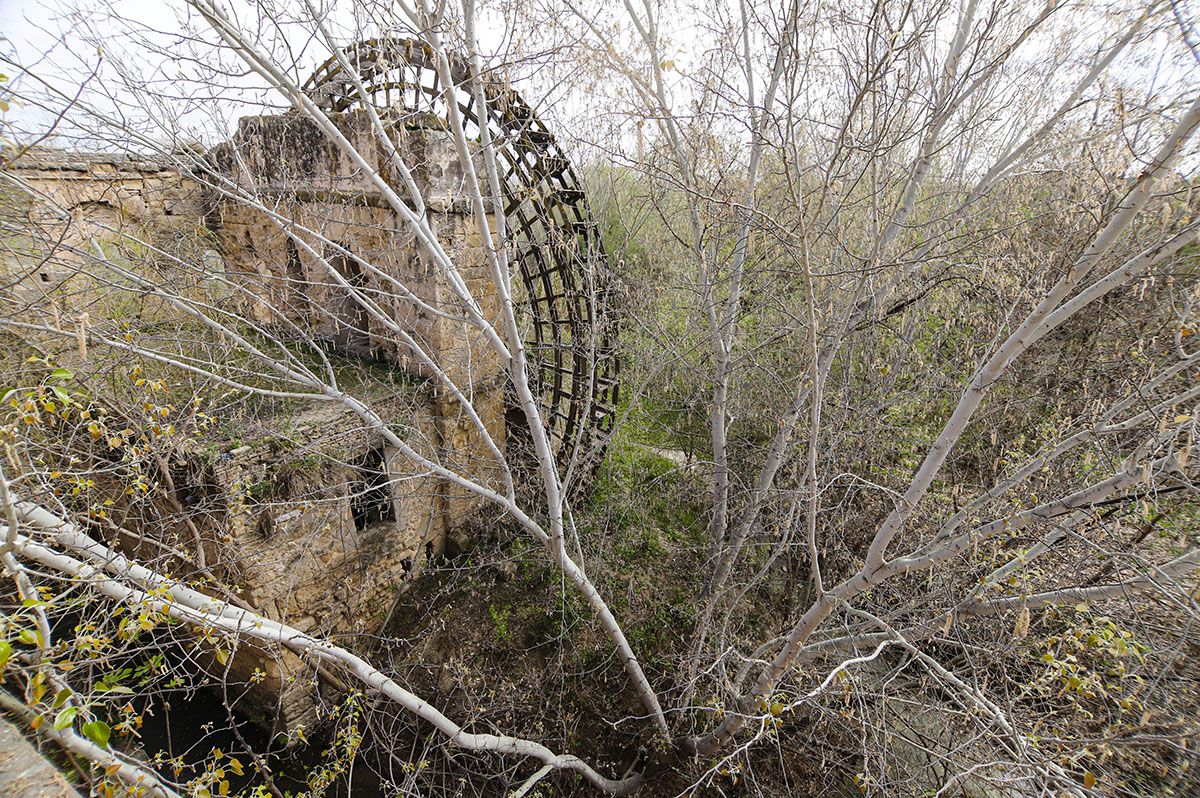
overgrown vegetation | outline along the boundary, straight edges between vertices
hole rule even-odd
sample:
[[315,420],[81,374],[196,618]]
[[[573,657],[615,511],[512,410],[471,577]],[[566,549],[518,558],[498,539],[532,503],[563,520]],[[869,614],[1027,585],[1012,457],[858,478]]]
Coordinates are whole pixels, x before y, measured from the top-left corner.
[[[92,794],[267,798],[349,795],[776,795],[1157,797],[1194,795],[1200,782],[1200,506],[1195,499],[1200,439],[1200,196],[1197,192],[1200,31],[1181,5],[1058,0],[676,6],[554,3],[255,6],[237,19],[209,0],[189,0],[179,42],[170,46],[115,10],[61,46],[121,63],[80,77],[79,99],[60,96],[40,59],[4,55],[22,74],[3,94],[56,120],[10,122],[13,159],[1,175],[0,539],[0,705]],[[182,146],[191,115],[251,84],[273,98],[223,146]],[[154,152],[145,174],[100,158],[73,189],[66,149],[26,148],[60,127],[93,142]],[[151,181],[196,187],[204,202],[155,214]],[[188,65],[169,90],[142,73],[150,56]],[[560,131],[587,178],[585,203],[565,150],[548,131]],[[492,23],[505,34],[482,49],[475,31]],[[215,141],[232,135],[214,110]]]

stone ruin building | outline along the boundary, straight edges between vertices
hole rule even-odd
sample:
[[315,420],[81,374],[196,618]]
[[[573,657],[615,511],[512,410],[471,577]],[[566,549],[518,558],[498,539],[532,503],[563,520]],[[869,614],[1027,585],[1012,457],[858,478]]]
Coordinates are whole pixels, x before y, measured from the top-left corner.
[[[9,170],[71,214],[74,225],[112,228],[139,218],[211,231],[216,248],[200,255],[234,283],[255,289],[241,312],[266,326],[300,331],[350,358],[366,359],[414,378],[392,395],[371,397],[376,413],[409,429],[413,448],[486,484],[500,484],[478,433],[417,358],[364,311],[319,261],[331,263],[345,283],[377,295],[393,321],[437,360],[470,398],[493,438],[520,461],[522,416],[511,408],[502,364],[456,317],[456,300],[442,274],[375,186],[306,117],[293,113],[242,119],[233,138],[205,154],[212,173],[207,179],[171,164],[128,156],[35,152],[15,162]],[[311,633],[374,633],[386,621],[404,587],[431,556],[465,546],[480,499],[413,466],[345,411],[324,406],[290,411],[284,419],[261,418],[257,430],[202,463],[190,452],[191,490],[205,506],[201,531],[206,562],[219,564],[250,606]],[[502,200],[516,254],[513,284],[546,422],[563,470],[586,478],[611,427],[616,401],[616,363],[599,237],[572,167],[543,123],[511,89],[489,83],[490,103],[482,116],[469,94],[458,92],[455,101],[476,134],[485,125],[497,144],[504,179]],[[462,170],[446,125],[445,99],[425,48],[410,40],[382,39],[360,43],[346,51],[406,163],[415,165],[430,227],[454,259],[486,316],[494,319],[500,300],[486,270],[485,251],[464,190]],[[371,166],[402,194],[359,94],[333,58],[304,85]],[[315,707],[312,671],[287,653],[282,657],[240,656],[235,669],[268,673],[256,692],[279,726],[310,721]],[[67,326],[88,307],[88,292],[70,290],[71,273],[43,265],[7,279],[8,290]],[[211,190],[212,174],[234,193],[243,189],[265,203],[260,210]],[[303,442],[304,467],[277,445],[282,438]],[[404,281],[422,304],[397,296],[388,278]],[[277,221],[293,225],[290,237]],[[454,63],[459,79],[467,67]]]

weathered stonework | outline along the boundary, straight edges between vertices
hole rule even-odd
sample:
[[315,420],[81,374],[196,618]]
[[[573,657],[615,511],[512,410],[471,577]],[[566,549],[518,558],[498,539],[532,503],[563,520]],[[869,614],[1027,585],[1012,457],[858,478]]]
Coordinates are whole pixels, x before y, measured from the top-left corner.
[[[94,241],[107,242],[125,236],[140,240],[152,236],[159,241],[199,241],[203,258],[206,194],[197,180],[177,167],[161,161],[114,154],[68,152],[35,148],[10,164],[6,171],[28,190],[5,194],[3,212],[7,222],[23,227],[24,239],[8,238],[5,257],[0,259],[0,276],[6,289],[2,297],[14,310],[45,318],[56,324],[74,323],[80,313],[89,312],[95,319],[113,313],[113,292],[94,280],[95,270],[73,250],[93,251]],[[156,316],[163,310],[160,302],[153,311]]]
[[7,798],[80,798],[80,793],[72,787],[51,762],[44,758],[34,746],[24,738],[18,728],[0,715],[0,793]]
[[[464,545],[461,533],[479,509],[479,500],[383,446],[380,436],[347,411],[316,406],[289,418],[287,441],[303,441],[303,447],[280,452],[279,438],[269,434],[222,453],[204,469],[213,503],[215,526],[205,537],[219,542],[209,553],[209,561],[252,607],[308,633],[341,636],[370,635],[380,631],[400,597],[430,559]],[[415,387],[412,394],[372,403],[373,410],[388,419],[404,419],[406,442],[425,457],[498,488],[501,477],[465,419],[443,412],[447,406],[427,383]],[[246,678],[257,668],[267,675],[251,696],[269,722],[280,727],[314,722],[312,669],[286,653],[280,656],[254,652],[235,661],[235,673]],[[498,386],[475,403],[492,436],[503,440],[503,394]]]
[[60,208],[80,219],[91,220],[118,228],[127,223],[151,222],[162,228],[190,229],[203,219],[204,195],[198,182],[175,166],[156,160],[116,154],[67,152],[55,150],[35,149],[17,159],[7,169],[30,187],[37,195],[39,214],[46,218],[57,215]]
[[[267,327],[302,329],[349,355],[390,363],[423,383],[408,396],[373,402],[373,410],[389,422],[403,420],[407,443],[429,460],[498,490],[503,476],[477,428],[433,376],[432,367],[403,342],[407,335],[468,395],[497,446],[504,447],[504,380],[499,359],[472,325],[442,266],[419,243],[379,186],[303,116],[289,115],[243,119],[233,140],[209,153],[210,161],[263,207],[227,198],[217,200],[215,218],[229,277],[254,289],[253,318]],[[298,470],[285,457],[250,443],[216,466],[215,477],[229,501],[226,551],[248,567],[231,569],[252,605],[305,631],[338,635],[375,633],[386,622],[402,590],[430,558],[464,544],[461,532],[481,507],[480,497],[413,464],[346,412],[316,408],[295,422],[309,455],[319,454],[319,461]],[[463,190],[463,175],[450,136],[434,118],[409,115],[392,135],[425,203],[427,228],[449,255],[485,317],[496,321],[500,303]],[[268,694],[281,696],[276,719],[288,726],[311,718],[311,685],[293,680],[312,671],[286,656],[269,662],[244,661],[266,671]],[[393,192],[411,202],[363,111],[331,115],[341,131]],[[347,284],[369,295],[388,321],[368,315],[351,297]]]
[[[154,225],[159,236],[201,235],[204,264],[247,288],[239,310],[253,321],[284,336],[310,337],[345,356],[367,358],[402,372],[399,393],[364,396],[374,412],[424,458],[500,491],[504,474],[474,423],[403,340],[409,335],[468,397],[501,452],[505,444],[505,380],[500,361],[471,323],[443,268],[422,248],[380,190],[308,121],[294,114],[243,119],[233,140],[208,153],[210,164],[246,194],[240,200],[218,191],[200,192],[194,178],[168,167],[117,157],[62,154],[18,161],[21,177],[44,197],[28,209],[33,230],[62,225],[77,245]],[[174,454],[177,487],[200,500],[191,509],[193,531],[178,526],[161,532],[174,543],[203,551],[205,565],[253,608],[303,631],[346,639],[379,632],[402,593],[433,556],[466,546],[465,533],[483,500],[385,446],[379,433],[339,404],[319,402],[279,409],[273,417],[254,419],[255,432]],[[461,168],[448,133],[433,117],[409,115],[393,136],[425,199],[425,222],[454,263],[485,317],[496,320],[500,306],[478,230],[463,195]],[[231,666],[235,675],[258,683],[251,694],[264,721],[281,729],[315,721],[318,690],[313,668],[288,652],[264,652],[243,644]],[[93,308],[93,318],[120,318],[103,290],[63,291],[62,283],[79,278],[80,261],[67,254],[59,259],[63,280],[18,277],[12,302],[36,309],[60,329]],[[343,133],[401,196],[407,196],[361,111],[333,115]],[[346,283],[371,295],[389,321],[368,317],[351,298]]]
[[[479,333],[464,320],[468,310],[454,292],[444,269],[416,241],[408,222],[395,212],[385,193],[305,116],[287,115],[243,119],[233,140],[210,153],[210,159],[242,188],[289,221],[286,231],[271,214],[235,200],[218,202],[219,229],[227,262],[227,275],[255,287],[258,299],[253,310],[256,320],[269,325],[291,321],[348,352],[387,360],[413,373],[429,375],[432,370],[399,340],[396,329],[405,331],[460,386],[487,384],[501,373],[500,361]],[[445,249],[488,320],[498,319],[499,299],[486,264],[485,253],[465,196],[463,174],[450,136],[434,118],[408,115],[404,124],[395,124],[392,138],[409,166],[424,202],[426,227]],[[368,165],[404,202],[413,202],[374,133],[366,111],[353,111],[331,116]],[[369,315],[351,299],[331,268],[347,283],[371,295],[395,327]]]

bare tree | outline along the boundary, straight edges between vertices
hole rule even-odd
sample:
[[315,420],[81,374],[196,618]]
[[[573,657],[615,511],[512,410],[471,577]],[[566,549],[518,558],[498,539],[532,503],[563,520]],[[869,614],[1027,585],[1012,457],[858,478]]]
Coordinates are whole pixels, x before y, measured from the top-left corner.
[[[1152,535],[1164,517],[1191,518],[1196,386],[1194,169],[1200,109],[1187,20],[1169,3],[1106,7],[1084,2],[723,5],[678,16],[665,4],[525,4],[516,9],[355,3],[344,18],[309,0],[301,10],[258,5],[241,16],[207,0],[191,0],[186,83],[220,94],[253,78],[261,96],[305,121],[398,222],[449,292],[439,304],[277,198],[237,147],[224,150],[225,168],[183,143],[187,101],[139,73],[136,57],[168,55],[162,39],[129,23],[131,53],[85,92],[67,93],[36,64],[13,63],[12,97],[95,141],[153,152],[226,204],[254,212],[395,351],[402,351],[458,407],[488,466],[481,471],[445,461],[395,428],[367,391],[346,386],[321,340],[263,285],[214,272],[203,251],[183,251],[111,217],[81,228],[55,199],[6,171],[8,190],[45,211],[8,245],[36,269],[49,260],[114,297],[154,297],[174,328],[133,332],[115,305],[66,319],[55,303],[14,293],[0,324],[34,359],[7,396],[4,563],[17,589],[6,627],[23,635],[4,659],[14,678],[3,706],[107,776],[166,796],[219,784],[216,763],[186,785],[111,745],[93,685],[60,664],[62,618],[117,604],[152,626],[174,623],[222,653],[249,645],[295,651],[333,680],[413,714],[450,746],[538,765],[515,779],[519,796],[556,771],[578,772],[596,790],[615,795],[751,779],[758,746],[814,734],[840,688],[860,702],[864,741],[855,766],[861,790],[950,794],[980,780],[1020,795],[1106,791],[1086,740],[1134,749],[1166,688],[1130,689],[1103,681],[1138,664],[1164,674],[1176,648],[1195,641],[1195,534]],[[178,427],[199,440],[210,420],[194,408],[212,394],[337,406],[384,442],[385,451],[511,518],[596,621],[638,704],[639,751],[623,774],[520,734],[477,732],[411,691],[363,652],[269,617],[220,583],[194,521],[183,549],[123,527],[102,541],[103,518],[64,497],[55,480],[170,478],[171,436],[130,447],[122,461],[58,464],[95,423],[96,403],[67,391],[54,354],[73,347],[101,374],[127,356],[190,380],[197,399]],[[579,463],[561,463],[513,281],[523,246],[506,212],[501,133],[463,113],[505,102],[503,73],[537,61],[549,94],[570,86],[581,141],[603,216],[631,223],[625,279],[629,296],[628,413],[681,394],[703,434],[678,441],[705,529],[663,573],[688,585],[687,616],[669,669],[649,668],[616,604],[611,550],[584,535],[571,489]],[[483,259],[468,265],[429,222],[432,197],[351,41],[405,29],[422,48]],[[411,332],[397,307],[442,318],[473,353],[496,363],[529,441],[530,470],[495,437],[470,370]],[[331,57],[365,122],[363,139],[350,134],[327,97],[305,86],[298,42]],[[1077,698],[1102,701],[1116,719],[1047,733],[1038,718]],[[883,720],[902,699],[945,706],[945,728],[932,732],[910,710],[898,732]],[[513,29],[508,65],[487,58],[479,29],[502,20]],[[902,744],[941,770],[909,778],[892,749]],[[96,439],[144,422],[117,404]],[[158,111],[151,122],[113,113],[124,103]],[[1155,612],[1180,623],[1177,637],[1146,622]],[[1170,739],[1183,762],[1195,724]],[[312,307],[308,318],[334,322],[341,309]],[[176,575],[182,565],[206,581],[203,592]],[[254,764],[274,791],[265,759]]]

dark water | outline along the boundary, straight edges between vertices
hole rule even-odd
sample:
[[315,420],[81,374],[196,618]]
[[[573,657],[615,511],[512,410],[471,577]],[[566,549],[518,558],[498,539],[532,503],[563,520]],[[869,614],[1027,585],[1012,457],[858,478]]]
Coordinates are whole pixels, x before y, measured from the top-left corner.
[[[307,744],[287,745],[283,735],[272,736],[262,725],[235,711],[233,715],[236,730],[225,707],[224,696],[215,688],[200,688],[193,691],[134,702],[144,719],[139,742],[141,753],[150,757],[160,754],[170,758],[181,757],[186,768],[179,779],[195,778],[217,748],[225,754],[224,763],[231,756],[240,759],[245,775],[240,778],[225,768],[231,795],[263,782],[246,747],[261,752],[270,751],[263,759],[273,775],[276,787],[284,793],[300,793],[309,791],[308,775],[322,767],[332,738],[331,729],[317,729],[307,734]],[[354,767],[334,780],[324,794],[331,797],[381,798],[395,794],[395,789],[387,789],[364,760],[372,754],[369,739],[365,739]],[[173,778],[169,768],[163,768],[165,776]]]

